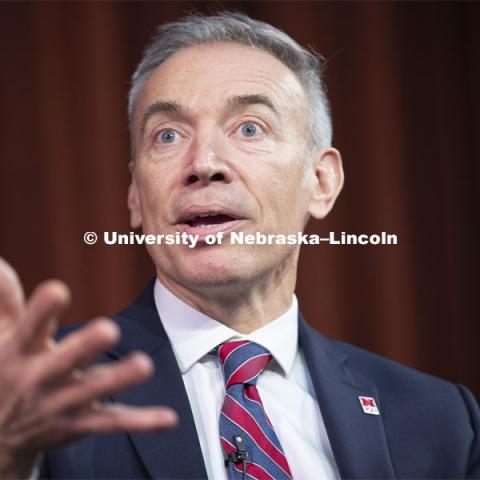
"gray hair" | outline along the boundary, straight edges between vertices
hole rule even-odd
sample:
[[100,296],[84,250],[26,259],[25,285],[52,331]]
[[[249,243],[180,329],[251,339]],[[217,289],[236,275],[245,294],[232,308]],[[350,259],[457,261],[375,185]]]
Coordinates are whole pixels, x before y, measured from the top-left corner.
[[262,49],[275,57],[295,73],[304,88],[309,106],[310,151],[331,146],[332,136],[332,124],[328,99],[322,81],[324,59],[313,50],[304,48],[284,32],[267,23],[255,20],[239,12],[222,12],[212,16],[189,15],[178,21],[164,24],[159,27],[156,35],[147,46],[140,62],[132,77],[131,86],[128,96],[128,111],[132,143],[132,151],[134,155],[133,115],[134,105],[141,91],[152,74],[167,59],[182,49],[201,44],[219,42],[230,42]]

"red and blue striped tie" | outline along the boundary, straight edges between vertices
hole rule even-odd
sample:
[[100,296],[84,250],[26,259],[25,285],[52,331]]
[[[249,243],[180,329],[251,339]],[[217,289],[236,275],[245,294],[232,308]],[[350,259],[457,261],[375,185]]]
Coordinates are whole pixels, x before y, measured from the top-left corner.
[[231,479],[250,478],[260,480],[285,480],[292,479],[290,469],[282,448],[264,409],[256,385],[258,377],[272,357],[269,351],[257,344],[249,341],[230,341],[218,346],[218,355],[223,369],[226,388],[226,394],[220,416],[220,435],[222,444],[228,458],[225,463],[229,468],[229,475]]

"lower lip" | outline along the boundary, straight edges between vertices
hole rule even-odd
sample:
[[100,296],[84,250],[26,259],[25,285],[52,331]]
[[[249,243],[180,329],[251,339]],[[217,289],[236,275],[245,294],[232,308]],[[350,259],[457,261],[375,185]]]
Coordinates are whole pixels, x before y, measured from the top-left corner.
[[190,235],[198,235],[198,241],[203,241],[207,235],[214,235],[220,232],[227,233],[237,228],[241,225],[244,220],[234,220],[226,222],[220,224],[202,227],[193,227],[187,224],[176,224],[177,231],[186,233]]

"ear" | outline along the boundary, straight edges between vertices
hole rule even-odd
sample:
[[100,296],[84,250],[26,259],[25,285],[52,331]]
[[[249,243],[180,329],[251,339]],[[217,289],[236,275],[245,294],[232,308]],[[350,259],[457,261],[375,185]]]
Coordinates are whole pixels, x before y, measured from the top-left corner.
[[131,181],[128,192],[128,196],[127,201],[130,212],[130,224],[131,228],[139,228],[142,224],[142,220],[140,204],[139,195],[134,171],[135,167],[133,161],[129,163],[129,167],[131,174]]
[[315,160],[313,165],[314,185],[311,199],[309,205],[309,212],[315,219],[323,219],[331,210],[343,186],[344,178],[341,155],[337,149],[329,148],[320,152]]

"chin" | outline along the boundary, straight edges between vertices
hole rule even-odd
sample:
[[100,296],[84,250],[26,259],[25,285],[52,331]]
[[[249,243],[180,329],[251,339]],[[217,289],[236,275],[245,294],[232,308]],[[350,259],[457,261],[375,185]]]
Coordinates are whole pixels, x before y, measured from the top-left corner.
[[249,264],[255,263],[245,256],[241,257],[235,255],[235,252],[228,252],[226,248],[221,252],[214,252],[213,249],[209,251],[200,252],[193,261],[184,265],[183,271],[188,278],[192,285],[199,287],[221,287],[239,283],[244,281],[252,276],[252,269]]
[[206,288],[225,287],[231,285],[237,285],[252,279],[256,272],[258,261],[254,255],[249,255],[245,252],[241,252],[225,245],[209,247],[205,246],[193,249],[184,249],[181,254],[176,254],[168,259],[168,265],[164,261],[167,256],[162,253],[152,256],[158,269],[171,279],[178,283],[191,288]]

